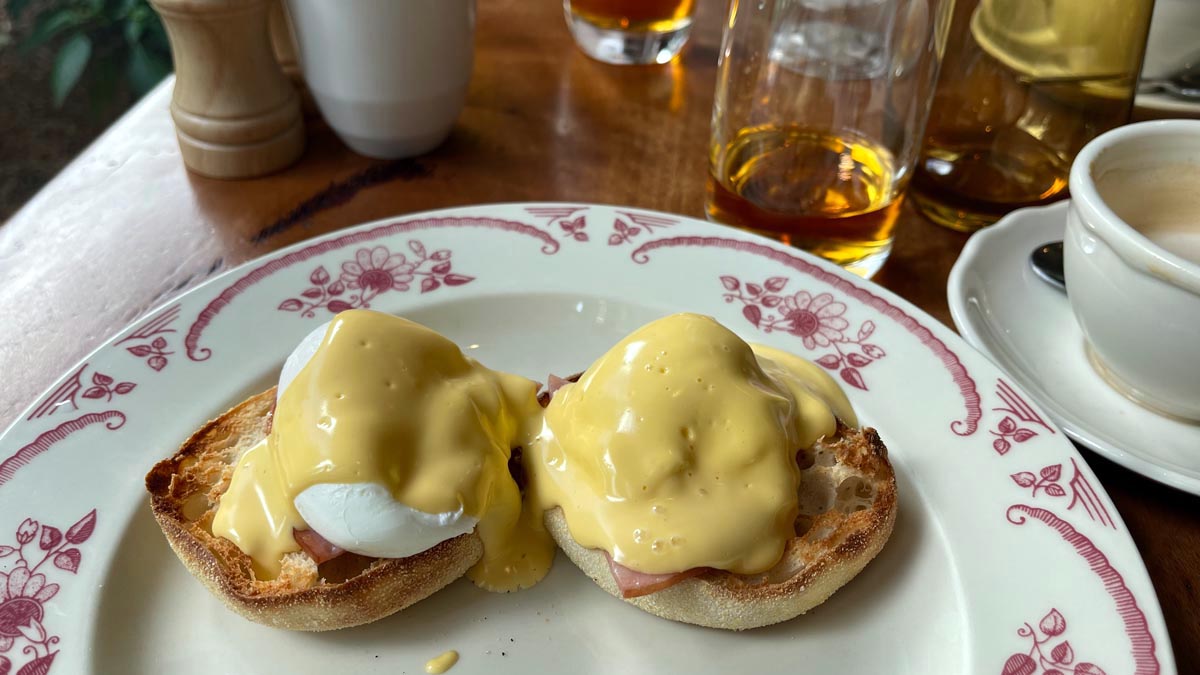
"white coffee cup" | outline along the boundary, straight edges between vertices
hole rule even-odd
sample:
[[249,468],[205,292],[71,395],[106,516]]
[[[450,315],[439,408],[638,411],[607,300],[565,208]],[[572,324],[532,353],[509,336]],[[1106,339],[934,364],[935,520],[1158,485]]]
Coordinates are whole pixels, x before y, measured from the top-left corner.
[[300,64],[310,91],[327,122],[347,145],[360,154],[380,158],[407,157],[427,152],[447,138],[464,104],[472,67],[475,0],[287,0],[287,8],[296,35]]
[[1189,250],[1191,226],[1200,239],[1200,185],[1194,191],[1195,217],[1185,229],[1187,241],[1168,250],[1142,233],[1155,231],[1144,222],[1136,223],[1141,230],[1120,217],[1112,207],[1120,202],[1128,220],[1137,222],[1138,211],[1164,202],[1156,202],[1156,190],[1171,187],[1170,175],[1200,175],[1200,120],[1165,120],[1128,125],[1103,134],[1084,147],[1073,164],[1069,180],[1071,196],[1064,247],[1066,281],[1070,303],[1086,337],[1088,356],[1098,373],[1122,393],[1156,411],[1187,420],[1200,421],[1200,264],[1177,251]]

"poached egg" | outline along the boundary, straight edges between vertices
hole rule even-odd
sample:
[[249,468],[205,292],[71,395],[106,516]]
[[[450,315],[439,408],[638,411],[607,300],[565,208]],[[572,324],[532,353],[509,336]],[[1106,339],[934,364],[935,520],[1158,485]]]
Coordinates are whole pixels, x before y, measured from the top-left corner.
[[[294,504],[300,515],[311,528],[329,542],[342,549],[368,557],[401,558],[417,554],[450,539],[473,531],[479,519],[465,515],[462,508],[442,513],[428,513],[415,509],[396,500],[386,485],[378,482],[362,483],[319,483],[306,488],[295,497]],[[328,322],[311,331],[293,350],[282,367],[276,392],[277,409],[284,394],[317,353],[332,322]]]
[[492,590],[512,590],[534,584],[549,570],[554,545],[540,527],[540,516],[522,508],[522,496],[509,468],[514,449],[528,444],[536,434],[541,414],[536,383],[515,375],[494,371],[465,356],[453,342],[429,328],[392,315],[364,310],[347,310],[305,338],[289,356],[281,374],[271,432],[241,456],[215,513],[212,532],[233,542],[254,561],[256,573],[265,578],[278,577],[285,554],[301,549],[296,534],[310,530],[337,547],[371,557],[398,558],[417,554],[451,538],[473,531],[482,541],[483,557],[467,574],[479,585]]

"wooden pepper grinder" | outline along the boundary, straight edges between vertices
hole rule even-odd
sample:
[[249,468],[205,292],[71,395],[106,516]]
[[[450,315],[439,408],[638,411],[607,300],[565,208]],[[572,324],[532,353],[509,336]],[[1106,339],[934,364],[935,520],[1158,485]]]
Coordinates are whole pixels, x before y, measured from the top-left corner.
[[272,0],[150,0],[164,22],[170,40],[177,78],[171,108],[184,163],[194,172],[209,177],[231,179],[255,177],[277,171],[298,160],[305,142],[298,95],[275,59],[268,31],[268,15]]

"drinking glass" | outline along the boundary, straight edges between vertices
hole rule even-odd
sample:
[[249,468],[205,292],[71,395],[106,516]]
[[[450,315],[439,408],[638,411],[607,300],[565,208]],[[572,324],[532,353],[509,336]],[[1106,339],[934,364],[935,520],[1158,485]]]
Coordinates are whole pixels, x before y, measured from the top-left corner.
[[666,63],[676,56],[687,41],[691,29],[694,0],[563,0],[567,23],[578,46],[588,55],[603,62],[618,64],[643,64]]
[[1069,169],[1078,151],[1094,137],[1129,120],[1154,0],[957,0],[946,57],[935,95],[924,147],[913,178],[914,204],[935,223],[970,232],[992,223],[1013,209],[1049,203],[1067,196]]
[[810,251],[867,277],[877,272],[890,253],[895,222],[919,150],[949,22],[950,0],[732,0],[721,52],[712,131],[705,209],[710,219],[769,236]]

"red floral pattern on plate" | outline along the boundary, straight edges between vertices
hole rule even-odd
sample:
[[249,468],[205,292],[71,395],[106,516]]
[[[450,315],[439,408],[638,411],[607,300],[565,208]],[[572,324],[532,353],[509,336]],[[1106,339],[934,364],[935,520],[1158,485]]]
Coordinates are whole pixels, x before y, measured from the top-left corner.
[[177,332],[171,326],[180,314],[180,304],[175,304],[146,321],[129,335],[114,343],[114,346],[133,341],[150,341],[125,347],[126,351],[136,357],[146,359],[146,364],[155,371],[160,371],[168,365],[168,356],[175,353],[168,350],[168,342],[165,335]]
[[[93,509],[64,532],[58,528],[25,517],[15,532],[15,546],[0,545],[0,559],[8,563],[0,574],[0,674],[7,675],[17,662],[23,661],[14,675],[46,675],[59,652],[53,648],[60,639],[51,633],[43,623],[47,619],[44,605],[58,593],[61,585],[48,581],[47,574],[57,569],[60,579],[62,573],[76,574],[82,559],[82,553],[78,547],[90,538],[95,528],[97,511]],[[39,572],[48,561],[53,566]],[[24,643],[18,653],[13,648],[20,643]]]
[[[1068,483],[1072,496],[1067,510],[1072,510],[1081,505],[1088,517],[1106,527],[1116,529],[1116,525],[1100,497],[1080,469],[1073,457],[1070,460],[1074,475]],[[1025,471],[1011,474],[1010,478],[1018,485],[1031,491],[1030,497],[1036,498],[1040,492],[1051,497],[1065,497],[1067,492],[1060,483],[1063,467],[1061,463],[1044,466],[1036,476],[1033,472]]]
[[[202,363],[212,357],[212,349],[200,346],[201,337],[214,318],[237,297],[256,284],[276,272],[313,257],[356,243],[372,241],[380,238],[418,230],[435,229],[480,228],[521,234],[542,241],[541,253],[550,256],[558,252],[560,245],[553,237],[533,226],[523,223],[487,217],[465,216],[435,216],[398,221],[356,231],[316,243],[266,261],[250,270],[207,303],[190,326],[184,342],[188,359]],[[304,305],[302,301],[300,306],[291,311],[300,311]]]
[[559,225],[566,235],[575,240],[581,242],[585,242],[589,241],[589,236],[585,230],[587,225],[585,216],[580,216],[570,221],[564,220],[560,221]]
[[761,283],[743,282],[735,276],[725,275],[719,278],[726,291],[723,297],[727,303],[742,302],[742,314],[752,325],[766,333],[782,331],[800,338],[804,347],[810,351],[832,347],[833,351],[816,358],[815,362],[827,369],[837,372],[846,383],[862,390],[869,390],[860,370],[886,356],[886,352],[876,344],[867,342],[875,330],[875,324],[869,320],[863,321],[852,337],[845,335],[851,324],[844,316],[848,307],[828,292],[815,295],[803,290],[790,295],[782,293],[790,281],[784,277],[771,277]]
[[91,385],[84,391],[82,382],[84,373],[88,367],[88,363],[83,363],[70,377],[44,397],[42,401],[33,409],[26,419],[30,420],[53,415],[64,406],[69,405],[72,410],[79,410],[79,402],[76,398],[112,400],[114,396],[121,396],[131,392],[137,387],[136,383],[128,381],[117,382],[112,376],[93,370],[91,377]]
[[1052,434],[1057,432],[1004,380],[998,378],[996,393],[1004,405],[991,409],[995,411],[1009,413],[999,421],[996,428],[988,433],[996,437],[992,444],[994,451],[1003,456],[1012,448],[1014,443],[1023,443],[1037,436],[1037,432],[1018,423],[1018,420],[1027,425],[1037,425]]
[[569,239],[579,242],[589,242],[589,236],[586,230],[587,225],[586,216],[582,214],[572,219],[571,216],[579,212],[588,210],[584,207],[558,206],[550,206],[546,207],[527,207],[526,211],[538,219],[544,219],[547,227],[553,227],[556,223],[562,231],[565,239]]
[[[614,246],[630,243],[643,234],[649,235],[657,230],[669,227],[678,223],[679,219],[654,214],[631,211],[618,211],[612,223],[612,232],[608,238],[608,245]],[[588,223],[586,213],[591,207],[553,206],[545,207],[527,207],[526,211],[536,218],[545,220],[546,226],[552,228],[555,224],[562,230],[564,238],[580,242],[589,242],[590,238],[586,230]]]
[[[1103,584],[1106,591],[1113,601],[1130,643],[1135,666],[1134,675],[1155,675],[1161,672],[1156,653],[1156,642],[1149,628],[1146,617],[1121,575],[1112,565],[1106,556],[1091,539],[1074,528],[1071,524],[1045,509],[1022,504],[1014,504],[1007,509],[1006,518],[1013,525],[1024,526],[1031,518],[1046,525],[1058,533],[1066,543],[1073,547]],[[1003,670],[1005,674],[1021,673],[1032,674],[1036,670]],[[1085,675],[1088,671],[1082,671],[1079,675]],[[1006,665],[1013,662],[1014,655]],[[1052,669],[1047,675],[1053,675]]]
[[1062,469],[1062,464],[1052,464],[1042,468],[1038,475],[1025,471],[1011,474],[1010,478],[1018,485],[1024,488],[1031,489],[1031,497],[1036,498],[1040,490],[1051,497],[1063,497],[1067,494],[1065,489],[1057,482],[1061,479]]
[[0,463],[0,487],[10,481],[17,471],[38,456],[73,433],[97,422],[104,422],[106,430],[118,430],[125,424],[126,418],[123,412],[113,410],[85,414],[78,418],[67,421],[41,434],[30,443],[22,447]]
[[1072,499],[1068,506],[1068,510],[1074,510],[1077,506],[1081,506],[1090,519],[1106,527],[1117,529],[1116,524],[1098,493],[1080,469],[1075,459],[1071,457],[1070,461],[1074,470],[1074,475],[1069,483],[1072,493]]
[[98,399],[103,398],[107,401],[111,401],[114,396],[128,394],[136,388],[136,384],[128,381],[116,382],[112,377],[97,371],[93,373],[91,380],[93,384],[81,394],[83,398],[92,399]]
[[369,308],[371,299],[389,291],[408,292],[419,277],[420,293],[431,292],[443,286],[458,286],[474,281],[473,277],[452,272],[451,252],[446,248],[429,253],[421,242],[411,239],[407,245],[413,256],[412,260],[400,252],[394,253],[384,246],[357,249],[353,260],[342,262],[340,276],[335,282],[324,266],[319,266],[310,273],[309,280],[312,285],[300,293],[300,298],[287,298],[277,308],[282,311],[298,312],[306,318],[313,318],[317,309],[323,308],[332,313],[358,308]]
[[1065,675],[1069,673],[1076,675],[1106,675],[1105,671],[1095,664],[1084,661],[1076,661],[1076,655],[1068,639],[1059,639],[1067,629],[1066,619],[1058,610],[1053,608],[1042,619],[1036,628],[1027,622],[1016,631],[1018,635],[1029,639],[1031,644],[1029,652],[1018,652],[1011,655],[1001,670],[1001,675]]
[[657,230],[669,227],[677,223],[675,219],[649,214],[643,214],[632,212],[618,212],[619,216],[623,216],[628,222],[619,217],[614,220],[613,227],[613,232],[608,239],[608,243],[611,247],[628,243],[633,243],[633,239],[644,233],[648,236]]

